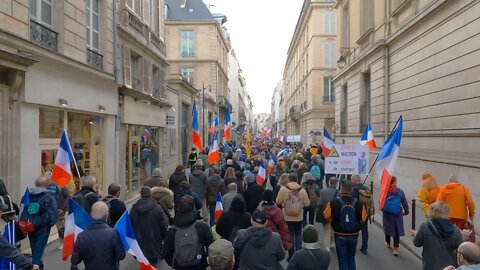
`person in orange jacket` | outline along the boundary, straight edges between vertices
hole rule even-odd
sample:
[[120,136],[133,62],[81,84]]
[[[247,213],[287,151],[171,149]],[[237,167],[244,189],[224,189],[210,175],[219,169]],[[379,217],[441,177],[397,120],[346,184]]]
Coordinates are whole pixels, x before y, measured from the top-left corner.
[[438,196],[440,189],[436,178],[429,173],[425,172],[427,173],[423,173],[422,178],[422,183],[421,188],[417,194],[419,202],[423,203],[423,208],[425,216],[426,216],[429,208],[431,204],[437,201]]
[[469,218],[473,221],[475,210],[475,206],[468,188],[462,184],[460,184],[458,178],[454,175],[449,176],[449,182],[440,188],[440,190],[437,201],[445,202],[449,206],[450,210],[450,220],[462,230],[465,229],[465,221]]

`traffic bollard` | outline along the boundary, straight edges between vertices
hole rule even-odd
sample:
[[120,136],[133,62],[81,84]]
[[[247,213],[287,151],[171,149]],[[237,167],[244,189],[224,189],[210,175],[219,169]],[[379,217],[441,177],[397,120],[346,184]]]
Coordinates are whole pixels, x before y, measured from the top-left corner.
[[412,230],[415,230],[416,226],[416,200],[414,199],[412,199]]

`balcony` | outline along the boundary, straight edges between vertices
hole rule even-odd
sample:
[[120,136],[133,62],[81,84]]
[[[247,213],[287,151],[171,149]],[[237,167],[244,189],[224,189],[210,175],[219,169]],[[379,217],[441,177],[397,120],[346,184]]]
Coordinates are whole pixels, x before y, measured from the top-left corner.
[[298,120],[300,113],[300,107],[297,105],[293,105],[295,106],[290,107],[289,112],[290,118],[293,120]]
[[103,56],[97,52],[93,51],[94,50],[87,49],[87,64],[99,70],[103,70]]
[[335,101],[335,96],[323,96],[323,103],[334,103]]
[[43,47],[56,52],[58,49],[58,33],[52,30],[45,26],[38,23],[33,20],[30,20],[30,40],[34,42]]
[[226,110],[227,106],[230,106],[231,108],[231,105],[227,97],[223,96],[218,96],[217,102],[219,107],[225,108]]

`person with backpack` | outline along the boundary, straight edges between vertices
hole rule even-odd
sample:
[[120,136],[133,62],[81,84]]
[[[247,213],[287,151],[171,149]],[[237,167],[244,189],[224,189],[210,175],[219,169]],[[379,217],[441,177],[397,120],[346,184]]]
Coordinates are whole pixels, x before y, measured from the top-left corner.
[[383,209],[383,227],[385,234],[385,242],[388,249],[392,248],[391,247],[391,238],[393,238],[393,255],[398,256],[400,240],[400,237],[405,235],[403,220],[403,216],[409,215],[409,209],[407,201],[405,195],[403,191],[397,187],[397,179],[393,175]]
[[[323,190],[323,180],[325,175],[324,170],[324,163],[320,155],[313,155],[312,158],[312,162],[310,166],[308,171],[311,173],[317,182],[318,187]],[[328,186],[328,184],[325,185]]]
[[294,245],[289,251],[289,256],[287,259],[288,262],[292,255],[293,257],[294,252],[301,249],[302,242],[301,235],[302,231],[303,215],[304,207],[310,206],[310,201],[307,194],[306,190],[301,187],[298,183],[297,174],[296,172],[289,174],[289,183],[285,186],[281,188],[276,199],[277,205],[282,206],[282,210],[291,235],[292,236]]
[[295,253],[290,261],[288,265],[287,270],[327,270],[330,263],[330,254],[322,248],[318,240],[318,232],[314,225],[307,225],[303,230],[302,234],[303,242],[303,248]]
[[332,226],[328,220],[326,220],[323,214],[326,207],[328,203],[334,199],[339,195],[339,191],[336,187],[338,182],[338,178],[332,177],[327,181],[328,187],[321,190],[319,195],[317,212],[316,217],[316,221],[322,224],[323,234],[323,243],[326,250],[330,253],[330,249],[335,247],[334,243],[334,239],[332,231]]
[[283,269],[280,263],[285,257],[285,251],[279,234],[272,231],[266,228],[267,220],[267,214],[261,210],[256,210],[253,214],[251,220],[251,227],[239,231],[233,245],[236,254],[239,259],[239,270],[260,270]]
[[188,182],[188,179],[185,172],[186,168],[182,165],[178,165],[175,170],[173,174],[171,174],[169,179],[168,186],[169,184],[168,188],[176,195],[180,192],[180,184],[181,182],[187,180]]
[[117,222],[126,210],[126,206],[124,202],[119,199],[119,198],[121,191],[121,187],[117,183],[113,183],[109,185],[108,189],[108,193],[107,197],[103,198],[102,201],[106,203],[109,207],[109,218],[107,224],[111,227],[113,228]]
[[193,198],[190,196],[183,196],[178,202],[177,211],[173,221],[173,225],[168,231],[164,243],[163,256],[168,265],[177,270],[206,270],[208,266],[207,259],[207,249],[214,240],[209,225],[203,222],[197,221],[198,213],[194,208]]
[[182,197],[187,195],[191,196],[194,200],[195,208],[197,210],[201,210],[202,208],[202,202],[199,197],[196,193],[192,191],[190,184],[187,180],[185,180],[180,183],[180,191],[179,193],[175,195],[175,202],[179,200]]
[[336,252],[340,270],[356,270],[355,256],[360,228],[360,224],[366,222],[367,214],[365,209],[360,201],[351,196],[352,190],[352,185],[350,181],[346,181],[342,184],[341,191],[341,195],[327,203],[324,213],[325,219],[331,222],[334,233]]
[[164,214],[164,219],[166,223],[167,227],[171,225],[173,220],[172,216],[170,212],[174,209],[174,200],[173,196],[174,196],[173,192],[169,189],[168,190],[168,185],[166,181],[160,181],[159,186],[152,188],[151,193],[152,191],[152,198],[162,207]]
[[[371,195],[370,189],[365,186],[362,181],[360,175],[354,175],[350,178],[353,185],[352,193],[352,197],[360,201],[367,211],[368,219],[371,223],[371,219],[375,212],[372,193]],[[362,242],[360,251],[364,254],[368,254],[368,222],[366,222],[361,224],[361,228]]]
[[94,186],[96,182],[95,176],[90,175],[82,178],[82,186],[80,190],[73,196],[73,200],[77,202],[88,214],[90,214],[92,205],[96,202],[99,201],[99,197],[97,193],[94,189]]
[[267,215],[267,221],[268,219],[267,228],[274,232],[279,233],[285,250],[290,250],[293,246],[292,239],[286,223],[281,209],[275,204],[273,191],[267,189],[263,192],[262,197],[262,201],[257,209],[265,211]]
[[47,189],[50,183],[50,181],[45,177],[41,176],[36,179],[34,188],[30,190],[29,203],[22,211],[19,221],[19,227],[24,233],[28,233],[28,237],[30,242],[30,246],[32,251],[32,263],[38,265],[41,270],[43,270],[43,263],[42,259],[48,240],[50,233],[51,227],[56,224],[58,216],[58,210],[56,200]]
[[214,170],[214,175],[213,175],[207,179],[207,185],[206,196],[207,206],[209,210],[210,222],[210,226],[215,226],[215,210],[217,195],[220,192],[222,196],[227,192],[226,186],[224,180],[220,176],[221,171],[220,167],[216,166],[212,169]]
[[[303,217],[303,227],[309,224],[314,225],[316,209],[317,209],[320,190],[315,179],[311,173],[307,172],[303,174],[301,182],[302,187],[306,190],[310,201],[310,205],[304,208]],[[308,220],[306,219],[308,214]]]

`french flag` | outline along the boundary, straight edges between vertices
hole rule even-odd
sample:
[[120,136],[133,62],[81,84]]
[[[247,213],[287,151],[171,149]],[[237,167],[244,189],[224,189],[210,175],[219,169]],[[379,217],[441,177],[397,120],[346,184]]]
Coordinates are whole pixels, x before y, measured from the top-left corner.
[[217,220],[220,218],[223,213],[223,203],[221,194],[220,191],[217,195],[216,203],[215,208],[214,219]]
[[56,183],[60,187],[62,188],[66,186],[72,177],[71,167],[71,163],[74,163],[77,167],[71,146],[68,139],[67,132],[64,128],[61,137],[60,144],[58,148],[54,166],[51,178],[52,182]]
[[373,134],[370,124],[367,124],[367,125],[363,134],[362,135],[360,142],[361,145],[367,145],[369,148],[369,150],[376,148],[376,145]]
[[283,156],[289,153],[290,151],[290,149],[288,148],[286,148],[284,149],[279,152],[278,151],[277,157]]
[[198,118],[197,113],[196,105],[196,101],[194,99],[194,102],[192,112],[192,142],[193,146],[197,148],[200,152],[203,148],[202,147],[202,143],[200,135]]
[[270,155],[270,157],[268,161],[268,172],[269,176],[273,171],[275,166],[275,160],[273,155],[274,154]]
[[212,140],[212,144],[209,151],[208,156],[208,164],[214,164],[220,161],[220,157],[219,148],[218,144],[217,133],[214,133]]
[[272,131],[273,130],[269,129],[267,130],[265,135],[267,136],[265,137],[271,137],[272,133]]
[[334,145],[334,143],[331,137],[325,127],[324,128],[324,139],[322,147],[323,149],[323,154],[324,156],[328,156],[330,152],[330,151]]
[[263,158],[262,159],[261,157],[260,162],[258,173],[256,177],[256,181],[258,185],[262,186],[265,182],[267,177],[266,173],[265,166]]
[[209,134],[211,134],[215,132],[217,127],[218,127],[219,122],[217,117],[215,117],[213,122],[210,127],[208,131]]
[[383,146],[381,151],[380,151],[376,165],[376,171],[377,175],[381,180],[381,184],[379,196],[379,208],[383,209],[390,185],[393,174],[395,169],[400,147],[402,136],[403,123],[403,119],[404,118],[400,117],[398,125],[386,141]]
[[90,215],[76,202],[70,198],[69,201],[69,213],[66,221],[65,228],[65,234],[63,244],[62,256],[62,260],[66,261],[73,253],[74,247],[75,242],[78,236],[82,231],[86,230],[90,227],[92,223],[92,219]]
[[225,124],[224,137],[226,141],[230,141],[231,139],[231,123],[230,110],[230,106],[227,106],[225,117]]
[[26,190],[24,194],[21,199],[19,211],[20,215],[26,207],[30,204],[29,196],[30,196],[29,188],[26,188]]
[[284,144],[285,144],[287,140],[286,141],[286,136],[282,135],[281,137],[280,135],[280,141]]

